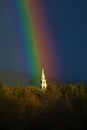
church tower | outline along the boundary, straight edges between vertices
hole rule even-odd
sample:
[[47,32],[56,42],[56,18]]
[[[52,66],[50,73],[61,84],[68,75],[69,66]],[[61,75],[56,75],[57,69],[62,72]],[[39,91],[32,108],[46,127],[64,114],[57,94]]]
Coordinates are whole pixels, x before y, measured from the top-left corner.
[[44,69],[42,69],[42,71],[40,83],[40,87],[42,90],[46,90],[47,89],[47,85],[44,72]]

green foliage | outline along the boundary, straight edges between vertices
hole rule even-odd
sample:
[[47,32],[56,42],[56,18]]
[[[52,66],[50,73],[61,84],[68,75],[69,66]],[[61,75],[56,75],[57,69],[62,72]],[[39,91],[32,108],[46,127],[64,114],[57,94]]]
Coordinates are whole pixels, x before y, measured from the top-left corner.
[[47,89],[46,91],[42,91],[39,87],[29,85],[31,86],[24,87],[20,85],[17,84],[17,87],[10,87],[4,84],[0,84],[0,130],[32,130],[36,129],[49,130],[82,130],[86,128],[87,128],[86,124],[87,120],[87,88],[83,85],[82,84],[78,85],[72,84],[62,86],[64,87],[59,87],[53,84],[49,84]]

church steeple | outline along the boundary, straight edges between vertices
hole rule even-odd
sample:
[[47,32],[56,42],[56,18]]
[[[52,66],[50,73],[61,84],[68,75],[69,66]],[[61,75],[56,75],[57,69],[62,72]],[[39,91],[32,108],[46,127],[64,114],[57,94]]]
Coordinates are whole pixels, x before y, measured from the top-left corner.
[[42,69],[41,79],[40,82],[40,86],[42,90],[46,90],[47,89],[47,85],[45,76],[44,69]]

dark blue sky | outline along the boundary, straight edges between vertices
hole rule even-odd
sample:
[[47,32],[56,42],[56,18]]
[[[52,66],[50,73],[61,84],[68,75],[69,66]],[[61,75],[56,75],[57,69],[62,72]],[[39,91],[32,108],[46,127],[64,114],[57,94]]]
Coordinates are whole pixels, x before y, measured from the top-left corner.
[[60,65],[60,73],[61,77],[63,77],[67,79],[85,80],[87,80],[87,1],[85,0],[57,0],[51,1],[53,0],[47,0],[47,2],[51,24],[53,31],[54,35],[55,43],[54,43],[56,47],[55,48],[56,52],[58,55],[60,63],[56,63]]
[[[56,64],[59,66],[60,70],[60,77],[67,79],[78,80],[87,80],[87,1],[85,0],[45,0],[46,5],[49,18],[49,23],[51,27],[51,29],[53,33],[54,43],[56,55]],[[1,0],[0,3],[0,70],[4,69],[13,70],[20,70],[20,69],[16,61],[15,60],[17,56],[15,52],[14,45],[15,42],[13,38],[10,38],[11,34],[11,29],[9,29],[10,25],[9,21],[8,20],[8,13],[7,15],[6,9],[5,0]],[[57,58],[58,55],[58,60]],[[56,75],[57,77],[57,72]]]

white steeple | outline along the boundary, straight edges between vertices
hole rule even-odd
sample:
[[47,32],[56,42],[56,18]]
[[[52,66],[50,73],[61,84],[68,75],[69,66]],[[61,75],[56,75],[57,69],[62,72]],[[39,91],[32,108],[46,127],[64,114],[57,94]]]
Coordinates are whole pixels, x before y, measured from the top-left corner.
[[42,90],[46,90],[47,89],[47,85],[44,72],[44,69],[42,69],[41,79],[40,82],[40,86]]

